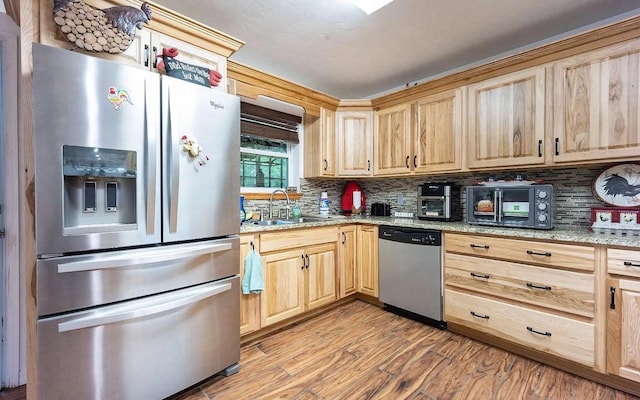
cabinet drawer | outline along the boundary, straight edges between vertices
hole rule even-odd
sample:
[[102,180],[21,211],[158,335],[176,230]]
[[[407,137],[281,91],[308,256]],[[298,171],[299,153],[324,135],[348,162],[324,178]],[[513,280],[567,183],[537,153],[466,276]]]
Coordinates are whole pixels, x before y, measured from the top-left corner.
[[490,237],[475,235],[445,234],[445,251],[483,257],[497,258],[519,262],[588,271],[594,271],[594,257],[595,251],[594,247],[540,242],[525,240]]
[[450,253],[445,254],[445,285],[461,288],[510,299],[589,317],[594,317],[594,279],[592,274],[580,273],[493,260]]
[[300,247],[304,247],[323,243],[338,242],[338,228],[334,226],[333,227],[291,230],[285,230],[276,232],[260,234],[260,252],[265,253],[273,251],[290,249]]
[[612,274],[616,274],[635,277],[640,277],[640,250],[609,249],[607,249],[607,260],[608,272]]
[[445,293],[445,317],[448,322],[464,325],[476,330],[483,332],[545,352],[589,366],[594,367],[595,326],[591,324],[534,310],[447,289]]

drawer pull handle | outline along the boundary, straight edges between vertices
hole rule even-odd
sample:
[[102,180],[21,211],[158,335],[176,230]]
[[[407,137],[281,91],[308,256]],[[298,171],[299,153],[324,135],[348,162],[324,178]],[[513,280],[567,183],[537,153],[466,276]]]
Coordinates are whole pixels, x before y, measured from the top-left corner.
[[552,290],[552,287],[550,286],[542,286],[536,285],[532,283],[527,282],[526,285],[527,287],[537,289],[548,290],[548,291]]
[[626,261],[623,263],[624,265],[625,266],[640,267],[640,264],[636,264],[632,262],[628,261]]
[[475,317],[489,320],[491,318],[487,315],[485,315],[479,314],[473,311],[470,311],[470,314]]
[[482,245],[470,244],[471,249],[472,248],[476,248],[489,249],[489,245]]
[[475,278],[488,279],[490,278],[490,275],[486,274],[478,274],[474,272],[471,272],[470,275]]
[[527,326],[527,330],[530,332],[540,335],[550,337],[553,335],[549,332],[544,332],[538,331],[531,327]]
[[527,254],[532,255],[538,255],[542,256],[551,257],[552,255],[552,254],[547,252],[541,253],[543,252],[537,252],[529,250],[527,250]]
[[615,306],[616,298],[616,288],[615,286],[611,286],[610,289],[610,309],[616,309],[616,304]]
[[410,156],[408,155],[407,154],[405,162],[406,168],[410,168],[409,164]]

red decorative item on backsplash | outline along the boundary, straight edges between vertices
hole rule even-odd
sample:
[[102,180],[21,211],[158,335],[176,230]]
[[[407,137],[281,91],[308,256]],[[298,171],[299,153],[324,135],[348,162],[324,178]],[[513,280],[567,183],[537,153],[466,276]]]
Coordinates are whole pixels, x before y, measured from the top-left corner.
[[341,205],[343,213],[351,213],[352,209],[353,201],[353,192],[357,190],[361,192],[361,208],[363,211],[366,210],[366,202],[365,195],[360,186],[354,181],[349,181],[346,185],[341,200]]

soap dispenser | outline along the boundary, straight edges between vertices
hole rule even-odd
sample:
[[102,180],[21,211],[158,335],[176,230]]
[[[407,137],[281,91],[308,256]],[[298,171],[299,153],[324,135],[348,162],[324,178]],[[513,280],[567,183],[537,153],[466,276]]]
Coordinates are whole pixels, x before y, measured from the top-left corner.
[[244,196],[242,195],[240,195],[239,205],[240,207],[240,223],[244,222],[246,218],[246,212],[244,208]]
[[292,218],[296,219],[301,217],[301,210],[299,206],[297,200],[294,204],[292,211]]

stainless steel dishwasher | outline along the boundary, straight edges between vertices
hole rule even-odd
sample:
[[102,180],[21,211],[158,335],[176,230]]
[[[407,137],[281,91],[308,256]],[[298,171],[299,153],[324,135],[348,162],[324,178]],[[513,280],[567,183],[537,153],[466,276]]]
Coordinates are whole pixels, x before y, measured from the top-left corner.
[[440,230],[432,230],[386,226],[379,226],[379,265],[380,299],[386,310],[446,330],[446,323],[443,319],[442,234]]

